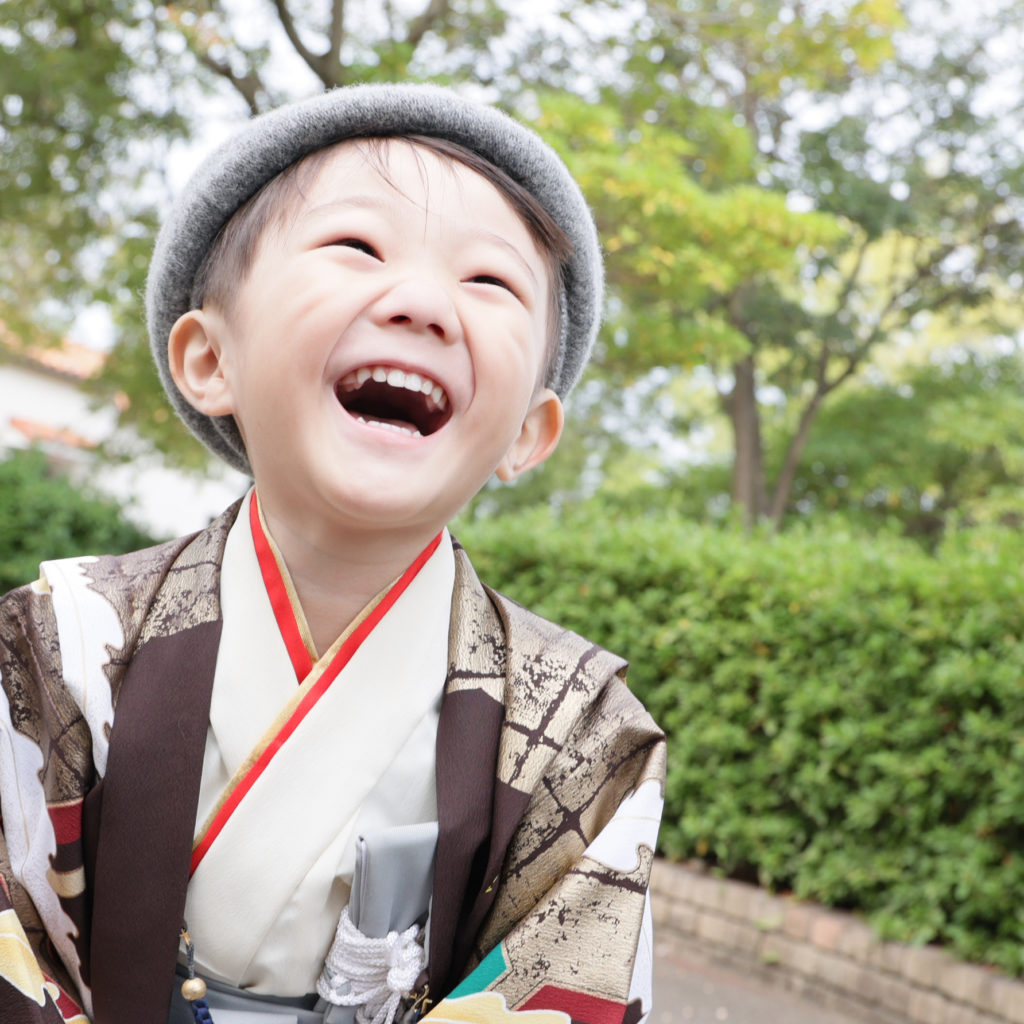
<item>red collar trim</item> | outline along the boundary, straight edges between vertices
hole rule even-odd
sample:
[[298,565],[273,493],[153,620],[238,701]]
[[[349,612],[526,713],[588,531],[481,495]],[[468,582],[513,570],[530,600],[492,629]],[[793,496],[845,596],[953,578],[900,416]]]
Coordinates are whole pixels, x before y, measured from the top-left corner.
[[259,510],[257,494],[253,492],[249,506],[249,518],[255,550],[268,597],[279,629],[299,683],[307,677],[313,666],[313,661],[302,637],[287,587],[271,543],[264,530]]
[[[443,535],[442,531],[431,541],[342,645],[328,666],[300,700],[293,712],[223,802],[209,826],[193,850],[190,865],[191,876],[236,809],[278,752],[338,676],[374,629],[402,595],[437,549]],[[275,557],[260,523],[254,494],[250,504],[250,518],[254,539],[261,537],[267,559],[260,552],[261,541],[257,539],[257,553],[275,615],[297,672],[296,654],[300,649],[308,663],[309,657],[301,638],[290,600]],[[312,664],[298,678],[305,678]],[[283,593],[284,605],[279,604]]]

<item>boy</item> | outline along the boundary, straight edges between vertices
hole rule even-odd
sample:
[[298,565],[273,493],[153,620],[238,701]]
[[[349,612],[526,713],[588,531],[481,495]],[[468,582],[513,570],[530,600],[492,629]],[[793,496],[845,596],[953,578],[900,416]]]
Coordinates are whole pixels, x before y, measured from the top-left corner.
[[[0,1020],[140,1022],[176,1020],[299,1022],[412,1018],[490,1022],[531,1010],[535,1022],[636,1022],[650,1010],[650,935],[646,891],[662,797],[663,738],[620,680],[624,662],[483,588],[445,524],[494,472],[508,481],[543,461],[560,439],[563,398],[580,374],[597,330],[602,273],[593,222],[578,189],[555,154],[522,125],[433,86],[355,86],[258,117],[200,168],[158,239],[146,295],[153,352],[172,403],[204,444],[254,477],[254,490],[202,533],[134,555],[44,563],[40,582],[7,595],[0,618],[0,796],[5,842],[0,849]],[[423,869],[403,853],[393,882],[373,885],[369,847],[430,823],[426,949],[415,923],[427,914],[426,896],[391,915],[376,936],[353,927],[359,904],[383,900]]]

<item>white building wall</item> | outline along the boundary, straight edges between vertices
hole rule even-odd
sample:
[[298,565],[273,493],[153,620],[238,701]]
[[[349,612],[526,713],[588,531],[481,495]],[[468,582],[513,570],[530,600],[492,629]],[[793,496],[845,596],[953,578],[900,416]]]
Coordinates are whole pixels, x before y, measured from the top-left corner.
[[169,468],[153,457],[120,464],[99,464],[91,481],[94,486],[115,498],[124,505],[126,515],[156,537],[174,537],[201,529],[230,504],[245,493],[252,481],[228,467],[215,466],[203,474],[182,471]]
[[[100,461],[90,449],[47,440],[40,447],[68,469],[74,482],[104,492],[125,506],[126,515],[155,537],[168,538],[200,529],[247,489],[249,482],[242,474],[218,465],[201,474],[169,468],[155,454],[119,464]],[[87,394],[74,378],[60,376],[32,364],[0,362],[0,450],[27,448],[32,442],[12,422],[19,419],[60,431],[68,430],[94,446],[111,437],[117,425],[116,411],[108,406],[93,407]]]
[[0,363],[0,443],[5,447],[24,447],[25,437],[11,425],[11,420],[19,418],[44,424],[59,430],[68,429],[95,444],[110,436],[116,426],[116,411],[110,408],[91,409],[88,398],[77,381],[45,372],[28,364]]

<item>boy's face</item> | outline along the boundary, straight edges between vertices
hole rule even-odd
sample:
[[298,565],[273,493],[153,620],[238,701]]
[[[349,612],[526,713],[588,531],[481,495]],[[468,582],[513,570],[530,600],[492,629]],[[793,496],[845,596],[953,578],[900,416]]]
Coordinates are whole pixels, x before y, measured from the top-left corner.
[[508,480],[546,458],[558,440],[563,418],[557,395],[538,384],[546,356],[551,283],[544,258],[517,214],[493,185],[464,165],[443,161],[429,151],[397,140],[384,145],[385,177],[357,141],[334,147],[285,226],[267,231],[248,277],[238,288],[228,310],[206,309],[186,314],[171,333],[171,364],[180,388],[203,413],[236,417],[265,508],[296,530],[365,529],[437,532],[495,472]]

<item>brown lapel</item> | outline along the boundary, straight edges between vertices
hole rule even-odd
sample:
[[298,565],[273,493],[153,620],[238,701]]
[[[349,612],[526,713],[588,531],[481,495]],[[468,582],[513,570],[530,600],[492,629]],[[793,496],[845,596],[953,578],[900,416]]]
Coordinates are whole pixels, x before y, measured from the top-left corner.
[[102,784],[91,940],[91,980],[96,1024],[166,1024],[180,929],[182,923],[209,708],[221,623],[215,620],[171,636],[149,640],[133,657],[121,690],[112,732],[107,774]]
[[440,714],[436,747],[436,778],[439,830],[430,924],[429,987],[435,1001],[448,992],[463,975],[472,938],[466,927],[480,892],[487,887],[485,876],[489,856],[498,746],[504,714],[503,705],[482,688],[490,680],[503,690],[505,670],[504,636],[501,625],[461,547],[456,542],[456,575],[449,643],[449,670]]
[[429,985],[435,1001],[448,992],[462,976],[470,954],[475,928],[469,929],[470,920],[477,920],[476,906],[487,887],[486,873],[490,855],[490,835],[498,742],[502,719],[502,706],[478,690],[445,693],[438,727],[436,772],[439,830],[430,925]]
[[[481,585],[464,551],[456,544],[456,579],[449,650],[450,665],[438,730],[436,770],[439,832],[430,927],[429,985],[435,1003],[461,980],[477,954],[476,940],[495,901],[510,844],[524,816],[546,760],[552,758],[566,740],[566,730],[626,662],[587,641],[540,618]],[[499,779],[498,758],[504,735],[510,749],[519,748],[525,736],[528,752],[546,748],[550,758],[525,757],[522,765],[505,765],[517,778]],[[530,725],[537,703],[545,710],[539,720]],[[561,722],[556,726],[547,721],[558,711]]]
[[[128,662],[117,695],[105,777],[89,797],[85,817],[91,836],[86,843],[93,904],[89,974],[96,1024],[167,1024],[180,927],[182,923],[211,695],[222,624],[219,610],[220,566],[225,538],[237,511],[237,505],[191,541],[172,547],[162,562],[146,551],[114,560],[99,572],[93,585],[123,602],[133,623],[120,663]],[[149,574],[144,595],[132,588],[141,567]]]
[[497,879],[510,840],[527,806],[528,797],[497,779],[497,758],[506,709],[502,701],[508,684],[509,664],[505,626],[460,546],[456,544],[456,579],[449,653],[449,671],[438,727],[436,773],[439,831],[430,926],[429,986],[434,1002],[446,995],[463,976],[473,953],[474,940],[496,897]]

